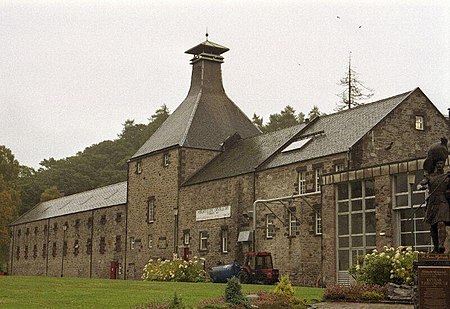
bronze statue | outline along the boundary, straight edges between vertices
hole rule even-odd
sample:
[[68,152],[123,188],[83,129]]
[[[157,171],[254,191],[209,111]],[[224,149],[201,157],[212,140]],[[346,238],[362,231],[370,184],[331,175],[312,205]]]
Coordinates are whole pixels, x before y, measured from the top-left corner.
[[427,200],[425,216],[425,220],[430,226],[430,231],[433,244],[433,249],[432,253],[445,253],[445,248],[444,246],[447,235],[446,230],[446,226],[450,226],[450,173],[444,171],[445,162],[448,157],[448,139],[442,136],[440,143],[436,143],[431,146],[428,151],[427,157],[424,163],[425,178],[419,184],[419,189],[424,189],[428,188],[429,195]]
[[448,156],[448,139],[445,137],[441,137],[440,142],[432,144],[429,149],[427,155],[427,157],[424,162],[423,167],[427,175],[428,174],[432,174],[435,170],[436,166],[436,162],[441,161],[446,161]]

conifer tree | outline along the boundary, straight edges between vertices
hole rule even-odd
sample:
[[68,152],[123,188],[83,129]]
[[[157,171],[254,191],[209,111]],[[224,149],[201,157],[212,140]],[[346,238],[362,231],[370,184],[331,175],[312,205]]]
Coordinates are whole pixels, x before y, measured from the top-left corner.
[[343,86],[344,88],[343,92],[337,95],[340,97],[340,102],[336,105],[336,110],[339,111],[343,110],[347,108],[349,109],[356,106],[364,104],[363,101],[367,100],[372,97],[374,93],[373,90],[365,86],[363,82],[359,78],[359,73],[352,69],[351,64],[351,54],[350,52],[348,70],[343,78],[339,81],[338,85]]

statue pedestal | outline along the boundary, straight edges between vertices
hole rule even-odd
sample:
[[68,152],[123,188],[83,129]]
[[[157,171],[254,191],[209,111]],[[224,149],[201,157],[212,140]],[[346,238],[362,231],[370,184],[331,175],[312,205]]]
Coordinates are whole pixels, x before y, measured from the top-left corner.
[[413,263],[416,271],[416,280],[417,292],[415,302],[415,308],[420,309],[433,309],[450,308],[450,254],[442,254],[420,253],[418,258],[418,262]]

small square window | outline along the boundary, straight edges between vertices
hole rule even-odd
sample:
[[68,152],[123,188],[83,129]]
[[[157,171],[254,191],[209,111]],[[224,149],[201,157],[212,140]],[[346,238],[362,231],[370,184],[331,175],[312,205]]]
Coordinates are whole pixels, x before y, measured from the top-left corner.
[[289,212],[289,236],[293,236],[297,234],[298,230],[298,223],[296,215],[296,209],[294,208],[290,208],[288,214]]
[[345,168],[344,164],[337,164],[334,166],[335,172],[337,172],[344,171],[345,169]]
[[104,254],[106,251],[106,241],[105,237],[100,237],[99,250],[100,254]]
[[75,240],[74,241],[74,249],[73,253],[75,257],[76,256],[79,254],[79,240],[77,239]]
[[321,213],[320,211],[316,211],[315,214],[315,234],[317,235],[321,235],[322,233],[322,220]]
[[201,230],[199,239],[200,237],[199,245],[200,243],[199,249],[202,251],[206,251],[208,247],[208,233],[205,231],[202,231]]
[[42,249],[42,258],[46,258],[47,254],[47,245],[45,244],[43,244]]
[[155,199],[152,195],[152,197],[149,197],[147,203],[148,204],[147,207],[148,207],[147,212],[147,222],[150,223],[154,222],[155,220]]
[[152,235],[148,235],[148,247],[150,250],[153,246],[153,239]]
[[186,245],[186,246],[190,244],[190,234],[189,230],[185,230],[183,234],[183,244]]
[[137,174],[141,174],[142,172],[142,163],[141,161],[137,161],[136,163],[136,167],[135,172]]
[[424,117],[422,116],[416,116],[415,119],[415,128],[418,130],[424,130]]
[[120,212],[116,213],[116,216],[115,221],[118,223],[122,221],[122,214],[123,213]]
[[305,194],[306,192],[306,172],[304,171],[299,171],[298,174],[298,182],[299,186],[298,190],[299,194]]
[[122,248],[121,249],[122,245],[121,247],[122,244],[121,235],[116,235],[115,242],[115,251],[117,252],[121,252]]
[[169,159],[169,155],[170,154],[166,153],[164,154],[163,155],[163,166],[165,167],[169,166],[170,162]]
[[66,256],[67,254],[68,249],[68,245],[67,241],[64,241],[63,244],[63,256]]
[[228,253],[228,230],[226,229],[222,229],[221,234],[221,240],[222,253]]
[[33,259],[36,259],[37,257],[37,253],[38,249],[37,251],[37,245],[35,244],[33,248]]
[[86,254],[91,255],[92,253],[92,239],[90,238],[88,238],[86,244]]
[[319,192],[321,191],[320,182],[321,177],[322,173],[322,168],[316,168],[315,171],[315,181],[314,186],[315,192]]
[[266,238],[269,239],[273,238],[274,236],[274,215],[271,213],[266,215]]

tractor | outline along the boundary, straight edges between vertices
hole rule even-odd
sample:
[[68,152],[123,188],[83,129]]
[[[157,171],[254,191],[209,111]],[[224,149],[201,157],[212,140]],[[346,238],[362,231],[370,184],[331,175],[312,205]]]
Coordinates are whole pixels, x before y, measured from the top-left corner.
[[273,269],[272,258],[270,252],[249,252],[245,254],[245,260],[244,265],[241,266],[239,271],[238,276],[240,283],[244,284],[249,283],[253,283],[274,284],[278,282],[279,278],[279,269]]
[[243,265],[239,265],[236,261],[232,264],[220,265],[212,267],[209,271],[209,275],[213,283],[220,282],[224,283],[233,276],[237,276],[241,283],[254,283],[273,284],[278,282],[279,272],[277,269],[273,269],[271,253],[267,252],[249,252],[245,254],[245,261]]

